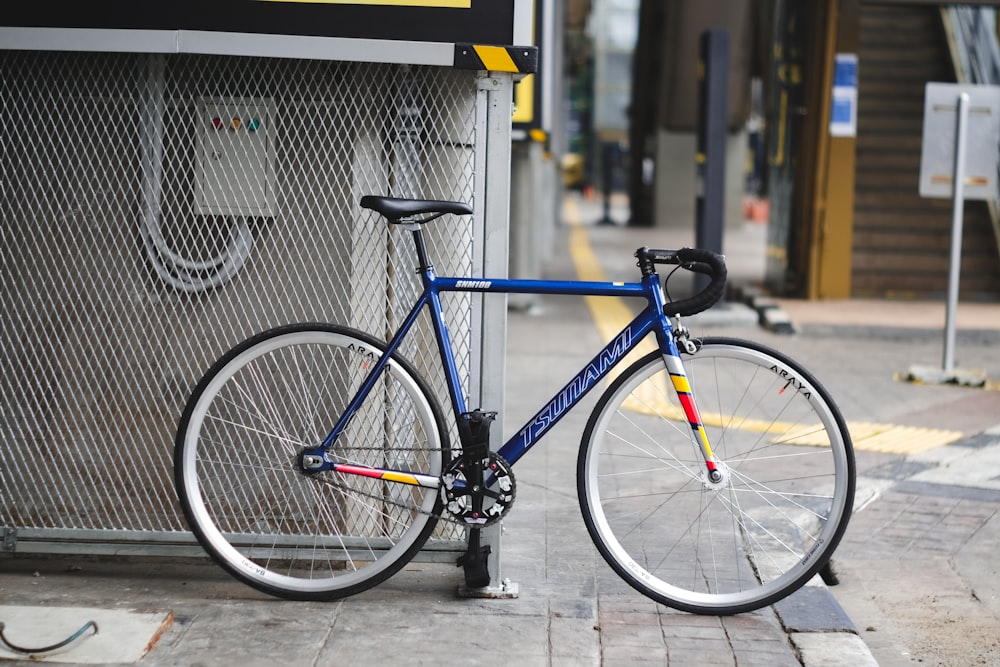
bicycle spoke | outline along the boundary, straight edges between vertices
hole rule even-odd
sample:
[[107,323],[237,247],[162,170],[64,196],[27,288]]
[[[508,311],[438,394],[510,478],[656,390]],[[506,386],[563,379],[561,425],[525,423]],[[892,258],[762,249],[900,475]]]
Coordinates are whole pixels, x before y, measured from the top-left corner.
[[[359,476],[330,473],[307,474],[299,470],[299,451],[319,445],[368,372],[358,364],[358,350],[378,350],[380,344],[360,333],[332,326],[294,325],[263,334],[233,349],[207,374],[184,411],[175,460],[183,509],[200,540],[234,576],[266,592],[294,599],[322,599],[347,595],[372,586],[398,570],[426,540],[438,518],[439,499],[435,490],[386,483]],[[408,469],[426,475],[439,475],[448,456],[442,414],[421,380],[399,360],[391,360],[377,386],[351,418],[328,457],[365,467]]]
[[[837,543],[849,516],[853,486],[853,460],[848,437],[834,406],[802,369],[772,350],[729,339],[706,339],[691,359],[685,359],[685,370],[715,457],[719,478],[711,478],[691,431],[679,427],[679,417],[656,403],[669,404],[667,397],[653,398],[668,381],[659,353],[648,355],[619,376],[598,403],[587,427],[578,465],[581,508],[592,536],[605,559],[630,584],[653,599],[685,610],[712,613],[736,613],[766,605],[792,592],[814,574]],[[788,391],[788,375],[797,378],[796,391]],[[808,381],[809,391],[798,391]]]

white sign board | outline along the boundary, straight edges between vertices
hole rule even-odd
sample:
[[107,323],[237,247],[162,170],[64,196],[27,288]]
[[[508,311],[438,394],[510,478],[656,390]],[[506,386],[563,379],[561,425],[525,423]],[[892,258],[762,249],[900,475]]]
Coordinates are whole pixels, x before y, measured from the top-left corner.
[[969,94],[966,155],[962,193],[962,199],[990,200],[998,198],[997,175],[1000,152],[1000,86],[940,83],[927,83],[925,91],[925,106],[919,190],[921,196],[931,198],[952,198],[955,164],[958,97],[963,93]]

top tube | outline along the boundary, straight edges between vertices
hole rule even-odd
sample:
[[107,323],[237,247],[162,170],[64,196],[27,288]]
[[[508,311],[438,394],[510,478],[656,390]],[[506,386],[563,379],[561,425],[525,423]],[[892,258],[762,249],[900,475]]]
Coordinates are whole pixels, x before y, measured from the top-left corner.
[[643,283],[621,282],[600,282],[565,280],[510,279],[440,277],[434,276],[431,281],[437,291],[538,294],[561,295],[633,297],[646,298],[650,296],[648,289]]

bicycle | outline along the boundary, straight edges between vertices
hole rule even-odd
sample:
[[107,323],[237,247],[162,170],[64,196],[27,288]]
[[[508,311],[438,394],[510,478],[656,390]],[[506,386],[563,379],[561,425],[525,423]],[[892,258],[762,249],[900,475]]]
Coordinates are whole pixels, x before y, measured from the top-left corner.
[[[388,342],[351,328],[330,324],[291,324],[252,336],[222,356],[197,384],[183,412],[175,441],[175,478],[185,517],[204,549],[234,578],[271,595],[294,600],[332,600],[364,591],[393,575],[417,553],[440,521],[455,522],[468,530],[468,548],[460,560],[469,586],[488,586],[488,545],[480,545],[480,529],[504,518],[517,496],[513,466],[589,391],[610,376],[625,357],[652,333],[658,347],[616,375],[597,402],[584,431],[576,464],[580,510],[596,547],[613,570],[639,592],[660,603],[688,612],[726,615],[758,609],[791,594],[825,566],[849,522],[855,486],[854,452],[845,422],[829,394],[807,370],[776,350],[736,338],[693,338],[680,319],[710,307],[722,297],[726,279],[724,257],[699,249],[635,251],[642,281],[621,283],[436,276],[423,238],[423,226],[442,216],[471,214],[467,203],[366,196],[360,204],[412,234],[423,291]],[[645,308],[495,453],[489,450],[489,428],[495,413],[467,407],[441,306],[441,294],[452,292],[619,296],[645,299]],[[399,347],[424,309],[430,314],[460,447],[451,449],[448,420],[425,380],[400,353]],[[671,302],[656,270],[659,264],[706,275],[709,284],[690,297]]]

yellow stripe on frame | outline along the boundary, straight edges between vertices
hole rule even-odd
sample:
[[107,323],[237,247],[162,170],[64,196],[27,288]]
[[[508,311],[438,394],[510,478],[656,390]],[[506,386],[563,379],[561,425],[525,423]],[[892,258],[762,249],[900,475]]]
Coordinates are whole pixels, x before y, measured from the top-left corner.
[[699,425],[697,428],[697,432],[701,440],[705,453],[708,458],[715,458],[708,440],[707,434],[705,431],[704,427]]
[[474,45],[474,49],[487,70],[501,72],[518,72],[518,67],[504,47],[479,45]]
[[683,393],[691,393],[690,385],[686,377],[682,376],[675,375],[671,375],[671,379],[674,386],[677,391]]
[[416,477],[410,474],[389,471],[382,475],[382,479],[389,481],[412,485],[419,485],[419,482]]
[[326,4],[388,6],[406,6],[436,8],[452,8],[467,9],[471,8],[471,0],[257,0],[267,2],[278,2],[308,4]]

